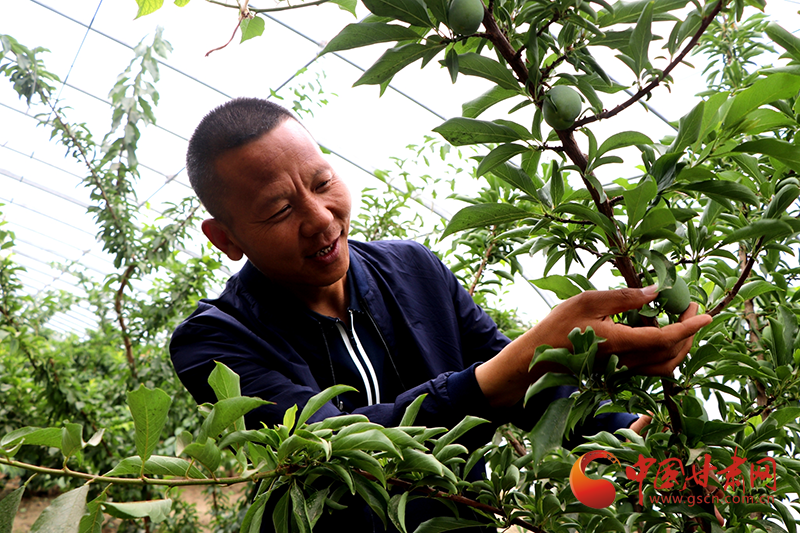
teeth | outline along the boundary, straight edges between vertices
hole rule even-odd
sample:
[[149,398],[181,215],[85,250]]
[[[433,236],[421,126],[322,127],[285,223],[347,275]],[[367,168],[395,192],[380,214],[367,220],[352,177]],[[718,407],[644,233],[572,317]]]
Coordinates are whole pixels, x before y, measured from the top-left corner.
[[335,243],[334,243],[329,246],[321,250],[315,254],[315,256],[320,257],[327,254],[328,253],[333,249]]

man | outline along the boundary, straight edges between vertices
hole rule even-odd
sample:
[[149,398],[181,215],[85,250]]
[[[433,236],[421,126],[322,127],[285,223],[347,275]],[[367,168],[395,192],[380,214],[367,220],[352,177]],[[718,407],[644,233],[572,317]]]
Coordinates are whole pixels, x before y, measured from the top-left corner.
[[[190,141],[186,166],[193,188],[213,218],[204,221],[201,228],[210,241],[233,261],[246,256],[249,262],[229,282],[218,300],[202,301],[195,312],[175,332],[170,347],[175,370],[198,402],[216,401],[206,379],[218,360],[240,375],[242,395],[257,396],[276,403],[251,412],[248,425],[279,424],[286,409],[296,404],[301,408],[310,396],[335,383],[355,385],[359,393],[344,394],[324,406],[310,421],[350,412],[365,414],[371,421],[387,426],[398,425],[406,406],[423,392],[428,394],[418,417],[419,425],[452,426],[468,414],[489,419],[495,426],[510,420],[531,427],[550,400],[538,401],[525,411],[520,404],[528,386],[548,371],[563,369],[554,363],[539,363],[527,370],[537,345],[571,348],[567,335],[574,328],[592,327],[606,342],[601,344],[600,357],[616,353],[622,363],[642,374],[669,375],[687,354],[695,332],[712,321],[692,304],[678,323],[662,328],[631,328],[613,322],[608,316],[644,305],[657,296],[653,288],[586,292],[560,304],[545,319],[512,343],[504,337],[440,261],[421,245],[401,241],[369,243],[348,242],[350,199],[345,183],[323,156],[310,134],[284,108],[263,100],[237,99],[220,106],[203,119]],[[610,430],[629,425],[636,416],[619,415],[606,423]],[[470,445],[477,446],[492,436],[485,430],[472,432]]]

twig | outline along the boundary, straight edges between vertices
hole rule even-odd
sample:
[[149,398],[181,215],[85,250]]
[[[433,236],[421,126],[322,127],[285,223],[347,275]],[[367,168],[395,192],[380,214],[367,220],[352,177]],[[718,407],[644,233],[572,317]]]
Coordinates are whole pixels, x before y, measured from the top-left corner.
[[124,291],[128,283],[131,276],[137,267],[136,262],[128,266],[120,279],[120,285],[116,293],[114,306],[117,316],[123,338],[127,360],[130,368],[132,377],[138,379],[135,360],[133,354],[132,343],[130,339],[122,310],[122,303],[124,296]]
[[[294,5],[282,6],[271,8],[264,8],[260,9],[256,8],[248,8],[251,13],[263,13],[284,11],[306,7],[319,5],[330,2],[332,0],[316,0],[314,1]],[[217,0],[206,0],[207,2],[229,8],[240,9],[238,5],[233,5]]]
[[626,101],[611,110],[605,111],[593,116],[576,121],[572,128],[576,129],[596,121],[612,117],[626,109],[648,94],[660,84],[670,73],[677,65],[681,63],[687,54],[694,48],[705,31],[719,13],[722,8],[727,2],[726,0],[719,0],[713,10],[702,19],[700,26],[689,43],[661,73],[661,74]]
[[712,316],[715,316],[724,310],[736,296],[746,280],[748,278],[753,267],[758,254],[763,244],[764,238],[763,235],[756,244],[741,273],[734,286],[716,306],[711,310],[706,313]]
[[219,50],[223,49],[229,45],[233,40],[235,36],[237,31],[240,27],[243,20],[246,18],[252,19],[254,15],[249,11],[248,5],[250,0],[244,0],[244,2],[239,8],[239,15],[236,26],[228,42],[221,46],[208,51],[205,55],[206,58],[212,53]]
[[[438,498],[447,500],[489,513],[505,517],[508,515],[501,509],[457,494],[445,493],[430,487],[424,486],[419,486],[407,481],[394,478],[387,478],[386,483],[400,488],[408,492],[414,491]],[[528,522],[518,518],[510,519],[510,525],[517,525],[535,533],[546,533],[545,531]],[[353,470],[369,480],[377,481],[377,478],[368,472],[358,469]]]
[[488,245],[470,288],[469,291],[470,296],[473,296],[477,285],[482,277],[484,270],[495,245],[494,239],[496,235],[497,227],[495,224],[492,229],[489,237],[490,241],[489,245]]

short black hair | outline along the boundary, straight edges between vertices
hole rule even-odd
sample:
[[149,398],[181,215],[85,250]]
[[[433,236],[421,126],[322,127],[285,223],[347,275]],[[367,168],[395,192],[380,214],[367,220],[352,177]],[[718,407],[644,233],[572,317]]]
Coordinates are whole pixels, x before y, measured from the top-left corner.
[[258,139],[288,119],[297,120],[288,109],[272,102],[256,98],[235,98],[217,107],[205,116],[195,130],[189,142],[186,159],[186,168],[190,183],[196,194],[211,216],[225,222],[227,217],[223,207],[224,184],[221,176],[217,175],[215,168],[216,161],[226,151],[243,146]]

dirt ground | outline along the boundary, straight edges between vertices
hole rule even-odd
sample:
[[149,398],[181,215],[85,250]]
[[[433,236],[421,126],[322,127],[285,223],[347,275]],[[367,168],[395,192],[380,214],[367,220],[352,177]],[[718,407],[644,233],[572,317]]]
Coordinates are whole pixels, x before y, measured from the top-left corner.
[[[25,495],[20,504],[13,526],[12,533],[27,533],[42,512],[57,495],[49,496],[31,496]],[[195,504],[198,516],[202,525],[207,525],[210,519],[209,510],[212,503],[209,495],[203,493],[203,486],[191,486],[184,489],[179,499],[186,502]],[[230,491],[229,496],[231,502],[240,497],[241,488],[229,487],[221,490]],[[112,523],[112,528],[105,528],[103,533],[113,533],[116,529]]]

